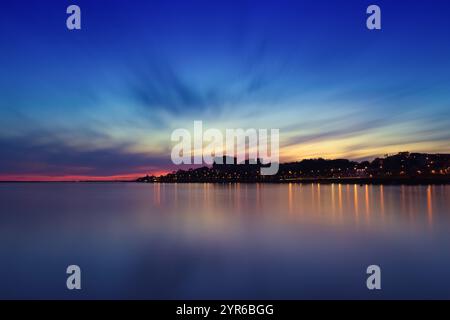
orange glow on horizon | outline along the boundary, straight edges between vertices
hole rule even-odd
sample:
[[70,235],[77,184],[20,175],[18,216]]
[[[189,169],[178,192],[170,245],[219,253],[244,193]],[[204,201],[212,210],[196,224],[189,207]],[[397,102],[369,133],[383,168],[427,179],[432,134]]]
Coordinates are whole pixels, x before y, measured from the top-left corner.
[[[62,182],[90,181],[132,181],[138,178],[146,175],[146,173],[134,173],[132,174],[128,174],[105,176],[99,176],[77,175],[62,175],[52,176],[35,174],[25,175],[0,175],[0,182]],[[166,174],[172,172],[163,170],[161,171],[153,172],[147,174],[157,176]]]

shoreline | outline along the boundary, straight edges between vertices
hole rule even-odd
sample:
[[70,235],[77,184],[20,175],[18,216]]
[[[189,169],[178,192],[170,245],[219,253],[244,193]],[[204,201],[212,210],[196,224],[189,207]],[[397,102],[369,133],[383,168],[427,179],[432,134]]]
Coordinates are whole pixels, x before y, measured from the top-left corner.
[[293,179],[274,181],[238,181],[234,180],[212,181],[160,181],[136,182],[139,183],[161,183],[172,184],[176,183],[183,184],[206,183],[217,184],[237,183],[248,184],[287,184],[291,183],[300,184],[309,184],[313,183],[324,184],[349,184],[356,185],[354,184],[367,185],[450,185],[450,177],[442,179],[432,178],[408,179],[396,178],[339,178],[311,178]]
[[289,179],[273,181],[243,180],[225,180],[209,181],[205,180],[191,181],[147,181],[125,180],[96,181],[92,180],[76,181],[0,181],[0,184],[18,184],[22,183],[33,184],[46,183],[44,184],[59,183],[68,183],[72,184],[79,183],[94,183],[98,184],[107,183],[126,183],[149,184],[157,183],[164,184],[197,184],[201,183],[216,184],[240,183],[245,184],[289,184],[287,183],[304,184],[316,183],[323,184],[345,184],[376,185],[450,185],[450,177],[440,178],[357,178],[350,177],[348,178],[309,178]]

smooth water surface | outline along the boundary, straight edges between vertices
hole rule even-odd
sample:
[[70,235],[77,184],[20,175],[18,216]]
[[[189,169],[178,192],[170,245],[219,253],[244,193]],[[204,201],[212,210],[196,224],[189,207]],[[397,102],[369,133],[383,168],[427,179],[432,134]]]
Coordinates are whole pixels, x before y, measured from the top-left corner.
[[[201,298],[250,299],[352,298],[450,298],[450,186],[389,186],[322,184],[156,184],[108,183],[1,183],[0,188],[0,298],[130,298],[185,299]],[[366,287],[366,267],[372,264],[380,265],[382,272],[382,291],[369,291]],[[66,267],[72,264],[80,265],[82,272],[82,291],[66,290]]]

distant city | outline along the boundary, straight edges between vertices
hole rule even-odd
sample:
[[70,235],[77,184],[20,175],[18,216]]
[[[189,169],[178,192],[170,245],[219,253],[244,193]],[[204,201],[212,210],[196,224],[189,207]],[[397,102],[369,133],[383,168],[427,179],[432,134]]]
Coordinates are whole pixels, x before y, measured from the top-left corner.
[[259,160],[254,164],[248,162],[236,164],[236,157],[228,162],[226,157],[217,160],[212,166],[186,170],[181,170],[160,176],[147,176],[139,178],[137,182],[151,183],[155,182],[174,183],[188,183],[211,182],[223,183],[230,182],[270,182],[274,183],[293,182],[367,183],[379,183],[394,184],[403,183],[407,184],[450,183],[450,154],[434,154],[401,152],[394,155],[386,155],[382,158],[377,158],[372,161],[357,162],[346,159],[306,159],[298,162],[280,163],[278,174],[270,176],[260,175],[260,170],[263,165]]

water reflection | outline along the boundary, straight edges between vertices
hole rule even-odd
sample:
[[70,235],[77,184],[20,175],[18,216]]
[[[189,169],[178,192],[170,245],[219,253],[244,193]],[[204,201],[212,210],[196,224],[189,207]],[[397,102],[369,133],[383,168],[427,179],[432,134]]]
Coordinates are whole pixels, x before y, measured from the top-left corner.
[[354,199],[354,205],[355,219],[358,225],[359,221],[359,211],[358,194],[358,189],[357,185],[354,185],[353,191]]
[[[86,287],[79,298],[219,298],[238,299],[371,297],[364,288],[364,271],[368,264],[378,263],[388,270],[383,281],[389,284],[381,294],[383,298],[428,297],[448,298],[450,294],[448,271],[450,267],[450,253],[448,249],[450,224],[450,186],[396,186],[321,184],[107,184],[0,184],[0,251],[2,255],[0,297],[67,298],[69,293],[61,288],[64,267],[75,261],[86,269]],[[415,292],[411,287],[422,289]]]
[[431,191],[432,187],[430,185],[427,189],[427,205],[428,221],[430,225],[433,223],[433,212],[432,195]]
[[154,197],[154,202],[157,206],[161,205],[161,184],[158,183],[153,185],[154,191],[153,193]]
[[[438,206],[441,211],[446,211],[448,187],[442,186],[402,186],[322,184],[301,184],[289,183],[285,185],[257,184],[203,184],[174,185],[152,184],[154,203],[157,206],[180,208],[188,208],[192,211],[202,211],[214,212],[218,209],[237,214],[249,213],[270,216],[274,218],[281,218],[286,212],[287,216],[319,221],[323,223],[331,223],[335,222],[346,223],[353,221],[356,225],[363,224],[368,226],[373,222],[378,224],[399,222],[422,226],[425,219],[428,225],[434,224],[433,217],[433,206]],[[437,197],[440,203],[435,203]]]

